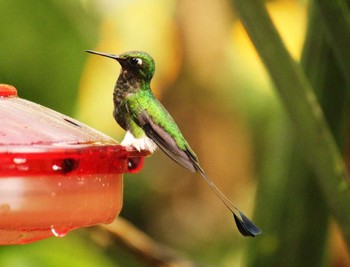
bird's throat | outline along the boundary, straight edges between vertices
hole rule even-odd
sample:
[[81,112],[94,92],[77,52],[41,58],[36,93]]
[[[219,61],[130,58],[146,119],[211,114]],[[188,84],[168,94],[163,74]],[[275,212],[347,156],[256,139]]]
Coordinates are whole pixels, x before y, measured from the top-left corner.
[[130,71],[122,69],[117,81],[115,85],[113,96],[115,106],[119,106],[128,94],[138,92],[136,91],[140,90],[141,84],[141,80],[134,74]]

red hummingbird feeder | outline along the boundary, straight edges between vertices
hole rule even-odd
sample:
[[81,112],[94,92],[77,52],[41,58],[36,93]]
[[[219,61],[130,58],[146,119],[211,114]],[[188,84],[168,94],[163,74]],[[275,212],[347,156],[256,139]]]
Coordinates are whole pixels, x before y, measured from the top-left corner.
[[122,207],[123,185],[123,174],[137,172],[142,168],[145,155],[134,150],[131,151],[120,145],[113,139],[71,118],[32,102],[19,98],[16,89],[9,85],[0,84],[0,235],[0,245],[17,244],[23,244],[54,236],[64,236],[68,231],[78,228],[103,223],[110,223],[120,212]]

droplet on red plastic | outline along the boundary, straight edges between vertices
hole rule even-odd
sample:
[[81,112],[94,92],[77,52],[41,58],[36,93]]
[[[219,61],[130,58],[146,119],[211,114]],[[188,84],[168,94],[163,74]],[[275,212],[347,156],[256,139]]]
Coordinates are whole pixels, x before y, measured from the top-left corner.
[[0,84],[0,98],[7,97],[15,97],[17,96],[17,92],[16,88],[10,85],[4,84]]
[[143,167],[144,163],[144,158],[140,157],[132,157],[128,159],[128,171],[131,173],[135,173],[139,171]]
[[71,158],[67,158],[62,160],[58,160],[52,165],[52,169],[57,172],[64,174],[70,173],[71,172],[77,168],[79,164],[79,161],[76,160]]
[[51,231],[54,236],[57,237],[62,237],[66,236],[69,231],[70,230],[64,227],[56,227],[52,225],[51,227]]

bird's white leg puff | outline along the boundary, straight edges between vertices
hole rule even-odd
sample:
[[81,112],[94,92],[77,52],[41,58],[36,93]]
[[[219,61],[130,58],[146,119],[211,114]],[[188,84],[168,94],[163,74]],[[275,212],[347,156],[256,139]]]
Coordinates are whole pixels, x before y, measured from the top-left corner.
[[144,150],[148,151],[151,153],[152,153],[156,150],[157,146],[151,139],[146,136],[139,138],[135,138],[131,132],[129,131],[127,131],[122,142],[121,143],[122,146],[132,146],[137,150],[139,151]]

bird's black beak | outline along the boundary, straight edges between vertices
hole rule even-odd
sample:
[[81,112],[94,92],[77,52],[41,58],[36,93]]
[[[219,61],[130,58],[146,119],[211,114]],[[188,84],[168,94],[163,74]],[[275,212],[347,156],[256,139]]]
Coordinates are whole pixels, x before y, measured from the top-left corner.
[[118,61],[120,61],[120,59],[119,55],[111,54],[104,53],[91,50],[85,50],[85,52],[86,52],[97,55],[106,57],[114,59]]

